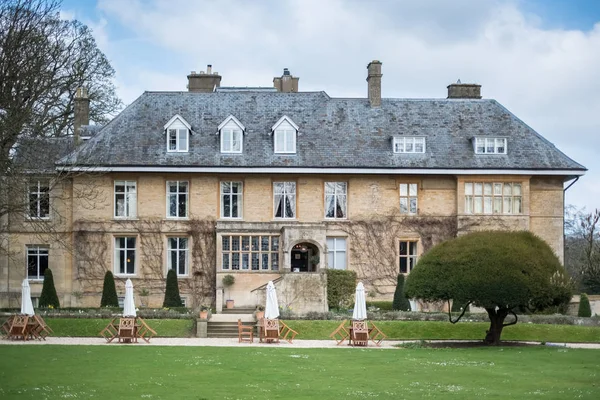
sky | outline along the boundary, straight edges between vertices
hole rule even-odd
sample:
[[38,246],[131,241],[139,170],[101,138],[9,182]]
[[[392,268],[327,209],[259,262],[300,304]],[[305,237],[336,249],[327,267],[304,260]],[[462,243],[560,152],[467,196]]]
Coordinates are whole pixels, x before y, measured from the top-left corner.
[[299,78],[299,91],[325,91],[332,97],[367,97],[366,66],[373,59],[382,61],[382,96],[392,98],[446,98],[447,85],[457,81],[482,84],[482,97],[495,99],[573,159],[588,168],[588,172],[566,192],[566,203],[590,210],[600,207],[600,0],[274,0],[270,1],[218,0],[64,0],[61,10],[64,19],[76,18],[90,27],[100,49],[105,53],[116,72],[117,93],[127,105],[147,90],[185,91],[189,71],[204,71],[209,63],[222,77],[221,86],[272,86],[272,77],[281,76],[284,66]]

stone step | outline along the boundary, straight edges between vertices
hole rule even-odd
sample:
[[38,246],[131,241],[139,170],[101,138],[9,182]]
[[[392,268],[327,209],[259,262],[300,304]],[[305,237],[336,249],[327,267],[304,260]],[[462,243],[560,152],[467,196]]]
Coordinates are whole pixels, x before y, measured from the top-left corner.
[[255,312],[255,308],[233,308],[231,309],[223,308],[222,313],[225,314],[252,314]]

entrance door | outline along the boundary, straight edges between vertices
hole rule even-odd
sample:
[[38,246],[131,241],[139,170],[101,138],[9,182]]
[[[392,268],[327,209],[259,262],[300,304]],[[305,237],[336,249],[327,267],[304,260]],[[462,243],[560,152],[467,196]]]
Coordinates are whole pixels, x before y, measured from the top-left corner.
[[309,243],[301,243],[294,246],[291,252],[291,272],[316,272],[316,268],[318,263],[318,252],[317,248],[313,245]]

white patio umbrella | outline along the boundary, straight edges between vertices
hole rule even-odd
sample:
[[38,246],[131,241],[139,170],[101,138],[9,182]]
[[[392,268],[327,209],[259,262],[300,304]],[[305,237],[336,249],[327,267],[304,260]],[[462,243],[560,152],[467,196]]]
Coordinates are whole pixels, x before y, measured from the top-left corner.
[[135,307],[134,298],[133,285],[130,279],[127,279],[125,287],[126,289],[125,294],[123,314],[124,317],[136,317],[136,311]]
[[352,319],[355,320],[364,320],[367,318],[366,303],[365,293],[363,284],[360,281],[357,285],[355,295],[355,302]]
[[24,279],[22,285],[22,289],[21,310],[21,314],[25,314],[30,316],[34,316],[34,310],[30,294],[30,288],[29,284],[28,279]]
[[267,285],[266,292],[266,302],[265,313],[264,317],[267,319],[275,319],[279,317],[279,310],[277,296],[275,287],[272,281],[269,281]]

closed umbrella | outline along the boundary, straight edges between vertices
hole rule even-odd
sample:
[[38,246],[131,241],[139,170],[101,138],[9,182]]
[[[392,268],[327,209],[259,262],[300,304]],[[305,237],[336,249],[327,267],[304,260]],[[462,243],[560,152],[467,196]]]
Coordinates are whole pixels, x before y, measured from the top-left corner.
[[125,287],[126,288],[125,293],[124,305],[123,314],[124,317],[136,317],[136,312],[134,300],[133,285],[130,279],[127,279]]
[[366,302],[364,287],[362,283],[363,282],[359,282],[356,288],[355,297],[355,303],[353,313],[353,320],[363,320],[367,319]]
[[275,287],[272,281],[269,281],[267,285],[266,292],[266,296],[265,319],[275,319],[279,317],[279,309],[276,291]]
[[34,310],[30,294],[30,288],[29,284],[28,279],[24,279],[22,285],[22,289],[21,310],[21,314],[25,314],[30,316],[34,316]]

